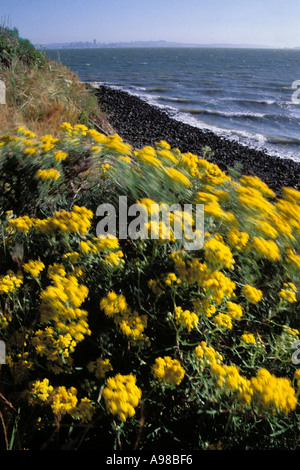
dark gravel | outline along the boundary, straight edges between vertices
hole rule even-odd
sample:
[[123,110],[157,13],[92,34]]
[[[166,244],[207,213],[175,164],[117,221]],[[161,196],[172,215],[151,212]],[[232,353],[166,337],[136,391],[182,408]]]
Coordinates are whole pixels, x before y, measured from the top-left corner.
[[266,182],[278,195],[283,186],[289,186],[300,190],[300,164],[290,159],[284,159],[268,155],[267,153],[246,147],[238,143],[229,141],[209,131],[204,131],[184,123],[179,122],[173,119],[165,112],[149,104],[137,97],[122,91],[101,86],[95,91],[98,98],[101,109],[107,113],[109,121],[116,132],[127,142],[131,144],[136,148],[140,148],[146,145],[151,145],[160,140],[165,140],[173,147],[179,148],[181,152],[191,152],[201,156],[201,149],[205,146],[209,146],[214,153],[212,161],[225,171],[237,162],[242,166],[242,174],[256,175]]

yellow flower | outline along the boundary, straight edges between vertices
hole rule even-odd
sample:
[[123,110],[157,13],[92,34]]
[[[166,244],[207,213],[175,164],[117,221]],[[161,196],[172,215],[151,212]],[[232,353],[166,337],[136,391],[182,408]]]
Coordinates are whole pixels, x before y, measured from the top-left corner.
[[242,185],[246,187],[252,187],[256,189],[264,195],[264,196],[273,198],[277,197],[273,190],[268,187],[267,184],[262,181],[256,176],[247,176],[245,175],[239,180]]
[[228,244],[232,247],[239,251],[243,249],[246,245],[249,239],[249,235],[247,232],[243,232],[239,231],[236,227],[232,227],[229,231],[227,237]]
[[282,189],[283,195],[283,199],[284,199],[295,204],[300,204],[300,191],[290,187],[283,187]]
[[157,148],[161,148],[166,150],[170,150],[171,148],[170,144],[167,142],[163,140],[160,141],[155,143],[155,145]]
[[297,401],[294,388],[291,385],[289,378],[278,378],[262,367],[258,372],[256,376],[251,379],[251,384],[253,391],[253,397],[257,404],[260,408],[276,412],[277,411],[287,414],[294,410],[297,405]]
[[18,231],[26,233],[29,232],[30,228],[34,226],[34,220],[27,216],[22,216],[17,218],[9,220],[9,227],[14,228]]
[[169,178],[178,183],[186,187],[190,187],[192,184],[188,178],[181,172],[180,171],[175,169],[176,168],[168,167],[170,168],[165,168],[165,171]]
[[36,153],[36,149],[31,147],[26,147],[26,149],[25,147],[23,151],[24,153],[24,154],[28,155],[32,155]]
[[147,325],[147,316],[145,315],[140,316],[136,311],[131,312],[129,308],[126,312],[122,314],[122,318],[118,321],[118,325],[123,334],[126,336],[134,343],[137,341],[147,341],[148,339],[143,333]]
[[157,156],[163,160],[171,161],[172,162],[176,164],[178,163],[178,158],[174,156],[174,155],[170,150],[164,149],[165,150],[160,150],[157,152]]
[[50,180],[58,181],[56,180],[58,180],[60,176],[60,172],[58,170],[51,168],[53,169],[49,169],[45,170],[39,169],[36,174],[37,178],[42,179],[43,181],[51,179]]
[[198,316],[193,312],[188,311],[190,310],[184,310],[180,307],[176,307],[174,313],[174,315],[176,323],[177,323],[185,328],[189,331],[190,331],[197,326],[198,322]]
[[242,342],[249,344],[257,342],[256,341],[254,335],[250,333],[246,332],[245,331],[241,337]]
[[9,270],[6,275],[4,275],[0,276],[0,295],[10,293],[17,289],[22,285],[23,281],[23,277],[20,273],[16,274],[13,271]]
[[290,303],[297,302],[296,294],[295,294],[297,290],[295,285],[291,283],[284,283],[284,285],[282,289],[280,290],[279,295],[283,300],[285,300]]
[[55,151],[54,156],[55,160],[60,161],[64,160],[68,157],[68,153],[64,152],[60,150],[56,152]]
[[286,260],[287,262],[292,264],[292,266],[300,270],[300,255],[296,253],[290,248],[289,247],[286,251]]
[[206,251],[205,255],[207,262],[218,267],[223,266],[228,268],[232,268],[235,262],[232,254],[229,247],[223,243],[222,239],[220,239],[216,236],[212,238],[205,242],[204,247],[205,251]]
[[241,318],[243,315],[243,311],[242,306],[233,302],[229,301],[228,301],[226,305],[229,316],[234,319],[237,318]]
[[77,396],[77,392],[76,388],[72,387],[68,389],[63,386],[59,386],[55,391],[54,395],[52,398],[52,402],[51,407],[54,414],[60,416],[67,414],[65,413],[72,414],[76,406],[78,401]]
[[113,291],[111,291],[100,302],[100,308],[104,311],[105,315],[109,317],[113,317],[115,314],[119,314],[127,310],[128,306],[125,298],[123,294],[117,294]]
[[87,366],[89,372],[93,372],[94,373],[96,378],[104,378],[106,374],[107,373],[112,370],[113,370],[113,368],[109,360],[110,359],[105,359],[99,358],[94,361],[89,362]]
[[272,261],[275,261],[280,260],[280,251],[278,246],[275,242],[271,240],[267,240],[261,237],[253,237],[252,246],[256,252],[259,256],[264,257]]
[[24,264],[23,266],[24,270],[32,276],[32,277],[37,278],[42,270],[46,267],[45,266],[43,262],[39,261],[30,260],[29,262]]
[[230,329],[232,329],[232,321],[231,316],[228,315],[220,312],[214,317],[214,320],[219,326],[224,327]]
[[195,299],[193,302],[194,309],[197,310],[195,311],[204,315],[209,318],[216,312],[216,308],[212,303],[211,305],[207,299]]
[[135,413],[135,409],[138,405],[142,395],[142,391],[136,384],[136,377],[131,374],[125,375],[117,374],[116,376],[108,378],[106,385],[103,391],[103,396],[105,401],[107,412],[117,416],[122,421],[126,421],[127,418],[134,416]]
[[263,295],[262,291],[250,285],[246,285],[242,288],[242,292],[248,301],[252,303],[256,303],[260,301]]
[[132,146],[123,142],[121,138],[117,135],[113,135],[115,136],[110,136],[105,139],[105,150],[111,150],[111,151],[123,154],[127,154],[131,152],[132,148]]
[[49,379],[46,378],[41,381],[39,379],[32,383],[29,398],[29,403],[32,404],[37,400],[40,400],[44,402],[47,401],[50,395],[53,391],[53,387],[49,384]]
[[88,398],[84,397],[86,398],[82,398],[80,402],[72,412],[71,414],[73,418],[78,419],[83,423],[87,423],[87,422],[91,421],[94,412],[94,408],[91,402]]
[[146,146],[148,147],[145,147],[141,150],[137,152],[136,156],[143,162],[150,165],[158,168],[162,168],[163,166],[162,162],[157,158],[155,150],[151,147]]
[[159,357],[155,359],[155,363],[152,366],[152,373],[155,378],[160,382],[171,385],[179,385],[184,377],[184,370],[181,365],[179,361],[168,356],[163,357]]

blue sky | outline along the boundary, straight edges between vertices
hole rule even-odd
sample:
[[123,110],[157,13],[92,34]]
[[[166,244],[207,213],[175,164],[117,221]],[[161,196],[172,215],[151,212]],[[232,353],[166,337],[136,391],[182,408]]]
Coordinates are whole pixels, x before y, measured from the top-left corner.
[[144,40],[162,40],[201,44],[206,43],[223,43],[265,45],[280,47],[289,47],[300,46],[300,0],[294,0],[98,0],[0,0],[0,21],[18,28],[21,36],[27,38],[35,44],[45,44],[53,42],[91,41],[95,39],[99,42],[110,42]]

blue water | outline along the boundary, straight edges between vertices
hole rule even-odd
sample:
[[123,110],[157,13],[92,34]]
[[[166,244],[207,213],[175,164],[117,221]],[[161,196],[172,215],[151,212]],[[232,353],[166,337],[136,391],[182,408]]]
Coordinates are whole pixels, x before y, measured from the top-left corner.
[[254,148],[267,150],[269,154],[300,161],[300,97],[292,87],[293,82],[300,79],[300,50],[197,48],[105,48],[101,49],[64,49],[57,51],[46,51],[49,57],[58,60],[80,76],[81,81],[94,82],[123,90],[140,97],[150,103],[167,111],[173,118],[203,129],[211,130],[216,133]]

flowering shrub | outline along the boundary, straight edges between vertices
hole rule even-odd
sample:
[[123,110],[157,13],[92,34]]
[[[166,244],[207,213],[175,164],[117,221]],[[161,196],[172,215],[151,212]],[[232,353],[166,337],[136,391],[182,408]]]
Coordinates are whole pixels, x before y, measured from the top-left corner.
[[[106,136],[84,126],[63,123],[60,139],[47,135],[39,138],[27,129],[19,128],[17,135],[0,137],[0,215],[1,219],[0,338],[6,345],[6,363],[0,368],[0,388],[2,421],[1,448],[163,449],[245,449],[298,448],[299,412],[300,369],[292,358],[294,341],[299,339],[300,235],[300,193],[292,188],[283,188],[279,197],[260,178],[226,173],[210,161],[209,149],[199,156],[173,149],[164,141],[136,150],[116,135]],[[140,208],[153,208],[158,218],[146,220],[143,227],[150,236],[135,239],[121,237],[119,232],[97,235],[97,207],[104,202],[117,206],[120,195]],[[169,209],[172,204],[191,204],[194,212],[181,220],[182,228],[190,224],[196,231],[195,204],[204,204],[204,243],[199,249],[186,250],[183,238],[175,237],[175,224],[181,211]],[[166,207],[170,225],[160,218],[159,207]]]

